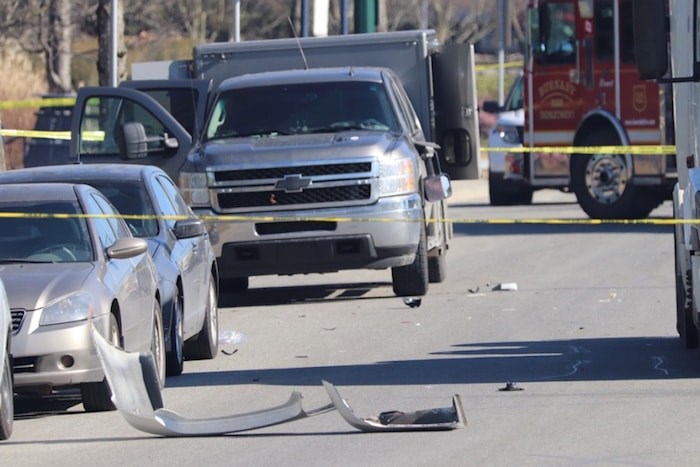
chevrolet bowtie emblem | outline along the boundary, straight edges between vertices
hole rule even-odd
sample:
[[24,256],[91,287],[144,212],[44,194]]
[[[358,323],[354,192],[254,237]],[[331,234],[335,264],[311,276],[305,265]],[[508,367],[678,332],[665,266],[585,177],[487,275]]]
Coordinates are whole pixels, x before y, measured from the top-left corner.
[[293,175],[287,175],[282,179],[276,182],[275,187],[276,190],[282,190],[286,192],[301,192],[304,188],[308,188],[312,184],[312,180],[309,178],[305,178],[298,174]]

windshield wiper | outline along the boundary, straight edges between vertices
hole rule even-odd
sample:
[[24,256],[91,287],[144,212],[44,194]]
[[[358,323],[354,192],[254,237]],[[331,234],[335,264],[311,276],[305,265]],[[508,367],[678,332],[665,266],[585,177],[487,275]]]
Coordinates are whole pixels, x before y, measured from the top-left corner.
[[45,264],[54,263],[57,261],[51,260],[28,259],[26,258],[5,258],[0,260],[0,264],[11,264],[15,263],[30,264]]
[[275,129],[261,129],[257,130],[247,133],[242,133],[231,135],[229,136],[242,137],[265,137],[283,135],[289,135],[293,134],[287,131]]

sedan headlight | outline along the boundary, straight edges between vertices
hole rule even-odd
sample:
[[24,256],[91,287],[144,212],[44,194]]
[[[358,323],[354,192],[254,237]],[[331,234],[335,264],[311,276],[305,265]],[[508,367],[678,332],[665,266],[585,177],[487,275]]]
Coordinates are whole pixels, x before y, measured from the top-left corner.
[[180,190],[187,204],[193,207],[206,207],[210,206],[208,186],[206,173],[198,172],[181,172],[179,178]]
[[417,180],[414,163],[411,159],[405,158],[389,159],[380,161],[379,174],[379,196],[393,196],[417,192]]
[[511,144],[520,144],[520,137],[517,128],[518,127],[506,125],[499,125],[495,127],[494,132],[498,135],[500,139],[506,143]]
[[90,315],[95,313],[95,308],[92,297],[88,292],[80,291],[65,296],[55,300],[47,305],[42,312],[39,325],[52,325],[86,320]]

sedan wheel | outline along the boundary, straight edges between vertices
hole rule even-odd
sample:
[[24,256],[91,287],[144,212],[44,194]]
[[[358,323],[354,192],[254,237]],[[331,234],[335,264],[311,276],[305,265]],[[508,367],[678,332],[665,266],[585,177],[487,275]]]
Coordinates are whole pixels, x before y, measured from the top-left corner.
[[4,367],[2,374],[2,378],[0,382],[0,440],[5,440],[9,438],[12,432],[13,427],[14,411],[13,398],[14,396],[13,392],[12,367],[8,352],[5,356]]
[[183,317],[183,300],[181,296],[177,296],[174,301],[169,336],[171,349],[166,355],[166,372],[167,376],[177,376],[182,374],[184,365],[184,340]]
[[154,313],[153,332],[151,344],[151,349],[155,362],[160,387],[163,388],[165,384],[166,366],[164,336],[164,332],[161,307],[157,300],[154,309]]
[[214,278],[210,275],[208,297],[204,320],[202,328],[193,342],[188,342],[186,346],[186,354],[189,359],[213,359],[217,354],[219,345],[218,332],[218,309],[217,292]]
[[[110,411],[116,408],[111,400],[111,391],[105,377],[101,382],[81,383],[80,388],[84,408],[86,412]],[[120,347],[120,336],[117,321],[114,315],[110,313],[109,332],[108,336],[110,343],[116,347]]]

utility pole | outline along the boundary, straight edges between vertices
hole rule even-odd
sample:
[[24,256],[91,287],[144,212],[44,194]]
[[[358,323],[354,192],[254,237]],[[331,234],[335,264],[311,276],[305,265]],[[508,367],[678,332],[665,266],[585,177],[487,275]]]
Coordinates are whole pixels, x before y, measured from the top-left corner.
[[348,10],[348,0],[341,0],[340,6],[341,10],[341,34],[345,35],[349,33]]
[[110,21],[110,53],[111,57],[110,64],[110,86],[115,87],[118,85],[118,33],[117,28],[118,22],[117,18],[118,10],[118,0],[111,0]]
[[507,20],[509,14],[508,9],[507,0],[499,0],[499,37],[498,60],[498,65],[499,105],[503,106],[505,101],[504,82],[505,71],[504,68],[504,61],[506,38],[506,30],[509,23]]
[[354,4],[355,6],[355,33],[361,33],[376,32],[377,14],[377,5],[376,0],[355,0]]
[[231,37],[232,41],[237,42],[241,42],[240,27],[240,0],[233,0],[233,21],[232,30],[233,32]]

